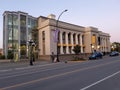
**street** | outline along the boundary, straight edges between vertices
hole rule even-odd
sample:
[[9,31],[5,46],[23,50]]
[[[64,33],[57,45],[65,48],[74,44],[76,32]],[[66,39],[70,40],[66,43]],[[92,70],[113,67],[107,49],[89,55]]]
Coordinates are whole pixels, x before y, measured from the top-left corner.
[[120,56],[115,56],[117,57],[109,57],[101,59],[95,60],[91,60],[80,62],[82,61],[76,62],[71,61],[67,63],[62,62],[56,63],[37,64],[30,66],[26,64],[11,65],[3,64],[7,66],[0,65],[0,90],[120,90]]

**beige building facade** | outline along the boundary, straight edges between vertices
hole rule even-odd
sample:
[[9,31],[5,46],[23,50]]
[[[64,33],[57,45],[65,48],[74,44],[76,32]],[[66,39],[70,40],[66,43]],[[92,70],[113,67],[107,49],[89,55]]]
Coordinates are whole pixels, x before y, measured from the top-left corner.
[[74,55],[73,49],[75,45],[80,45],[80,54],[89,54],[93,52],[94,50],[107,53],[108,52],[110,52],[110,35],[108,33],[104,33],[104,32],[98,30],[98,28],[94,27],[85,27],[72,24],[66,22],[58,21],[57,29],[59,30],[58,35],[58,42],[55,42],[55,36],[56,24],[57,20],[55,19],[55,15],[52,14],[47,17],[43,17],[43,16],[38,17],[38,21],[39,43],[39,50],[40,48],[39,54],[39,58],[42,59],[46,60],[50,60],[51,51],[52,53],[53,51],[56,55],[58,50],[59,54],[60,61],[61,60],[66,59],[70,60],[72,55]]

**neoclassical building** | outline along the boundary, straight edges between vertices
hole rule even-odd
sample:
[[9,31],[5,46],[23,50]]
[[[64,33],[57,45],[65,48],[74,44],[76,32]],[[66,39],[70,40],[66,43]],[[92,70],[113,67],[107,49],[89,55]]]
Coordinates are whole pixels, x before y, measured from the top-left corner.
[[43,16],[38,17],[38,21],[39,43],[39,48],[40,50],[39,55],[41,59],[46,59],[50,58],[51,52],[55,52],[53,53],[57,54],[57,50],[58,51],[60,59],[66,58],[64,59],[70,59],[72,54],[74,54],[73,50],[74,46],[79,45],[80,45],[80,53],[83,54],[84,53],[88,54],[93,52],[94,50],[106,53],[109,52],[110,52],[110,35],[108,33],[104,33],[104,32],[98,30],[98,28],[94,27],[85,27],[76,25],[61,21],[58,21],[58,24],[57,29],[59,30],[58,33],[58,42],[55,42],[56,24],[57,20],[55,19],[55,15],[52,14],[47,17],[43,17]]
[[[70,60],[73,56],[74,55],[73,48],[77,45],[81,46],[80,47],[80,55],[87,54],[89,55],[91,53],[95,50],[98,51],[103,52],[105,53],[110,52],[110,35],[99,30],[95,27],[87,27],[76,25],[61,21],[59,21],[55,19],[55,15],[52,14],[47,17],[41,16],[37,18],[32,16],[27,13],[19,11],[5,11],[3,14],[3,51],[5,56],[7,57],[9,51],[13,52],[15,58],[20,59],[21,59],[22,56],[29,57],[29,49],[28,40],[32,39],[34,38],[36,42],[35,42],[37,46],[35,49],[35,52],[37,52],[37,58],[43,60],[50,60],[50,56],[53,51],[56,56],[57,52],[58,52],[60,61],[61,60]],[[32,34],[35,32],[37,32],[36,36]],[[34,27],[37,27],[34,31],[33,30]],[[58,40],[58,42],[55,41]],[[57,26],[57,31],[56,29]]]

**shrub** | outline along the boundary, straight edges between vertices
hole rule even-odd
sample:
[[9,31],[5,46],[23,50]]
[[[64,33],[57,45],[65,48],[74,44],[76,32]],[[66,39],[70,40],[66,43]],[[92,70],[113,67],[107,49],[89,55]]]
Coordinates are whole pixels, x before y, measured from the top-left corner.
[[83,57],[73,56],[73,60],[70,61],[84,61],[88,59],[83,58]]
[[7,58],[9,59],[13,59],[13,52],[12,51],[8,51],[8,55]]
[[0,55],[0,59],[5,59],[5,55]]
[[78,45],[76,45],[73,50],[75,54],[79,54],[80,52],[80,46]]

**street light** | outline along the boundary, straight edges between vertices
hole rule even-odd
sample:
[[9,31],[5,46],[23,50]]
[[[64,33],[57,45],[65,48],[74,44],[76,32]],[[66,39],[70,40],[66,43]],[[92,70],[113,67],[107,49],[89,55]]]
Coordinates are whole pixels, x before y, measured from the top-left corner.
[[112,45],[111,49],[112,47],[112,51],[114,51],[114,46]]
[[114,45],[114,50],[115,52],[117,47],[115,43]]
[[100,45],[97,46],[98,50],[99,52],[100,50]]
[[33,54],[33,48],[35,45],[34,41],[32,39],[28,41],[29,45],[30,55],[30,65],[33,65],[33,57],[34,59]]
[[91,46],[91,54],[92,52],[92,44],[90,44]]
[[[60,18],[63,13],[69,11],[67,9],[62,12],[61,13],[58,17],[57,21],[56,22],[56,32],[59,32],[58,27],[58,23]],[[58,51],[58,34],[57,36],[57,62],[59,62],[59,58]]]
[[91,55],[93,53],[94,45],[93,44],[89,44],[91,45]]

